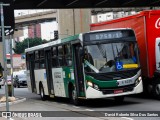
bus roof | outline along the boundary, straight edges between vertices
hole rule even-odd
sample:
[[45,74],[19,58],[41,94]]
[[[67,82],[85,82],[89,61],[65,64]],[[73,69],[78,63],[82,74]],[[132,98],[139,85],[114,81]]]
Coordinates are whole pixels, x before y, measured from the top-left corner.
[[73,41],[79,39],[80,34],[79,34],[65,38],[61,39],[58,39],[54,41],[43,44],[36,46],[34,46],[30,48],[25,49],[25,52],[28,52],[41,49],[49,47],[54,45],[66,43],[65,42]]
[[[25,49],[25,52],[28,52],[41,49],[56,45],[65,43],[70,41],[79,40],[77,39],[82,40],[82,35],[85,34],[85,33],[81,33],[73,36],[70,36],[66,38],[60,39],[58,39],[54,41],[43,44],[29,48]],[[124,30],[133,30],[130,28],[118,28],[116,29],[106,29],[93,31],[87,32],[86,33],[91,33],[105,31],[109,31]]]

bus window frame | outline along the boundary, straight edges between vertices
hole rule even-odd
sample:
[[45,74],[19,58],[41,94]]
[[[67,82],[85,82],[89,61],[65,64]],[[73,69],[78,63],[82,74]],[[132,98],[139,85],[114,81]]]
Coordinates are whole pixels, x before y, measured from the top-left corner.
[[[72,52],[72,45],[70,43],[66,43],[65,45],[64,43],[64,58],[65,66],[71,67],[73,63]],[[65,47],[68,45],[69,47],[70,52],[69,50],[67,54],[66,49],[69,49]],[[71,64],[69,64],[69,59],[71,62]]]
[[[51,56],[52,60],[52,68],[57,68],[59,66],[58,55],[58,48],[57,47],[59,46],[54,46],[51,48],[51,52],[52,58]],[[57,60],[56,61],[55,65],[53,65],[53,59]],[[55,52],[56,51],[54,55],[53,48],[55,48]]]
[[[44,49],[40,49],[39,52],[39,69],[45,69],[46,68],[45,59],[45,53]],[[43,61],[43,62],[42,63],[42,61]]]
[[29,64],[30,60],[29,57],[29,53],[26,53],[26,67],[28,71],[30,68]]
[[[64,67],[65,66],[64,59],[64,48],[63,44],[61,44],[57,46],[57,48],[58,52],[57,50],[58,55],[57,55],[59,66],[57,67]],[[63,48],[62,49],[62,54],[59,55],[59,47]],[[60,63],[60,57],[62,61],[61,62],[63,63]]]

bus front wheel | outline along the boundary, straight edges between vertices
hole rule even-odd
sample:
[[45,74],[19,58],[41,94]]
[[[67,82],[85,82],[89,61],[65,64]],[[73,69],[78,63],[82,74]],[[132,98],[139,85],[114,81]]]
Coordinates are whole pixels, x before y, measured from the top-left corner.
[[39,89],[41,98],[44,102],[46,99],[46,95],[45,97],[44,89],[42,84],[41,83]]
[[75,89],[72,89],[71,94],[71,103],[77,106],[81,103],[79,103],[79,98],[78,100]]

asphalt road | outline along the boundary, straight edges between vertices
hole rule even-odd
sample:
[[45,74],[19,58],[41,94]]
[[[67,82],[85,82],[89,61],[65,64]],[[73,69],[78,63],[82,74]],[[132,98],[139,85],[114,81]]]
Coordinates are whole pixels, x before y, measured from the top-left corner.
[[[9,107],[10,111],[35,111],[33,112],[39,111],[43,113],[42,116],[44,115],[49,116],[58,116],[56,117],[49,117],[39,118],[37,119],[40,120],[54,120],[52,119],[58,120],[56,119],[65,120],[71,120],[69,119],[75,120],[79,119],[80,120],[84,119],[91,120],[159,120],[160,118],[160,117],[135,117],[127,116],[129,114],[125,114],[126,116],[124,117],[114,117],[108,116],[110,117],[104,115],[113,115],[118,112],[127,113],[125,112],[133,113],[137,113],[137,111],[141,111],[138,114],[144,111],[156,111],[160,111],[160,101],[151,98],[139,97],[132,96],[126,97],[124,102],[120,104],[116,104],[114,100],[110,98],[111,99],[102,99],[83,101],[83,102],[82,106],[75,106],[71,104],[70,103],[68,99],[64,99],[60,98],[56,99],[49,99],[45,101],[41,101],[40,96],[29,92],[27,88],[15,88],[15,96],[18,96],[27,98],[26,102],[16,104]],[[3,87],[0,91],[0,95],[4,94],[4,89]],[[22,119],[36,120],[37,118],[24,118]],[[5,107],[0,107],[0,111],[5,111]],[[113,112],[113,114],[109,114],[109,112]],[[18,120],[21,118],[15,118]],[[148,113],[146,112],[146,113],[144,115]],[[133,115],[136,116],[136,115],[137,114]],[[62,117],[59,116],[64,116]],[[66,116],[71,116],[69,117]]]

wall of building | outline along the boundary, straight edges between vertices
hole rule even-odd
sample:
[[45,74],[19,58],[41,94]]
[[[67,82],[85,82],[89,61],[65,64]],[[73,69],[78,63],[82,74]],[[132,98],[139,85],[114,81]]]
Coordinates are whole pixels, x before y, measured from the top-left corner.
[[36,25],[29,26],[28,29],[28,37],[30,38],[41,37],[41,25],[40,24],[36,24]]
[[89,26],[91,22],[91,14],[90,9],[59,9],[58,12],[58,20],[57,18],[58,26],[59,38],[63,38],[69,36],[77,34],[84,32],[86,32],[90,31],[90,26]]

